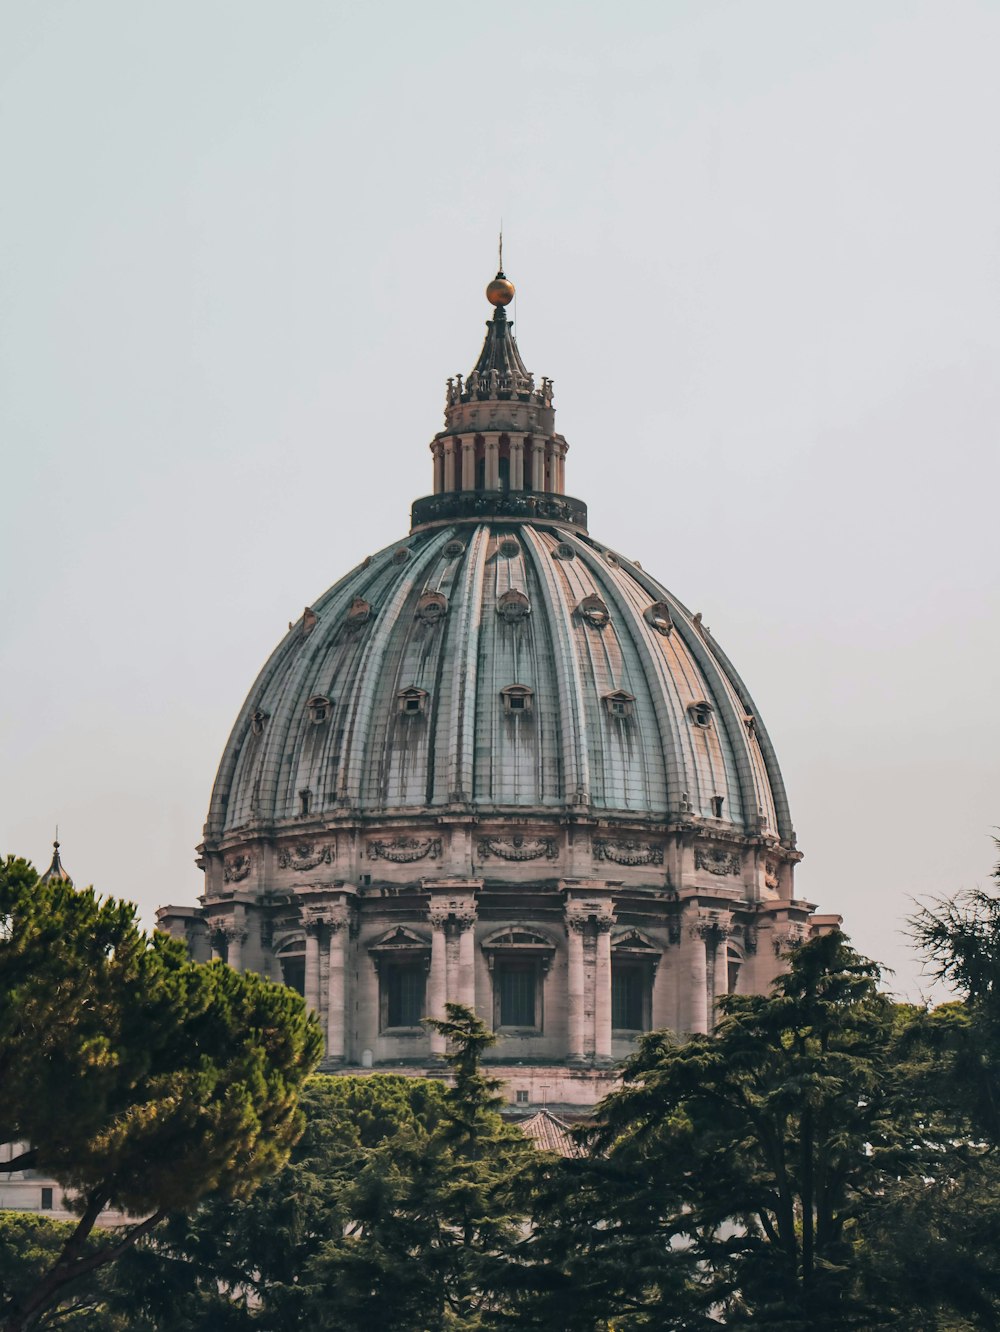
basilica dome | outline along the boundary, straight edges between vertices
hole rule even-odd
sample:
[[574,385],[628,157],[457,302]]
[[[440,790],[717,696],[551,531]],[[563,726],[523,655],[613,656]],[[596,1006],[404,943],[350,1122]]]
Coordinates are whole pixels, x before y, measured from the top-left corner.
[[791,823],[773,750],[747,690],[698,617],[637,565],[591,539],[580,524],[533,518],[515,523],[500,515],[434,521],[368,559],[319,598],[284,638],[249,694],[227,747],[212,801],[208,834],[223,839],[254,823],[294,826],[297,820],[347,808],[366,818],[468,807],[480,813],[590,809],[604,817],[713,819],[749,834],[791,838]]
[[476,365],[447,381],[444,427],[432,439],[433,492],[413,504],[409,534],[362,562],[303,611],[263,668],[237,717],[215,783],[200,856],[207,887],[199,907],[162,907],[159,925],[187,939],[193,955],[250,967],[299,988],[325,1028],[328,1066],[432,1066],[442,1041],[423,1021],[456,1000],[478,1011],[501,1037],[493,1057],[519,1070],[510,1098],[526,1104],[591,1104],[611,1086],[614,1067],[644,1030],[707,1031],[719,993],[764,991],[780,969],[788,946],[836,923],[794,895],[793,876],[799,856],[776,756],[749,692],[704,623],[639,564],[590,536],[586,504],[565,492],[567,441],[556,431],[552,380],[536,381],[523,362],[506,309],[515,289],[501,270],[486,289],[492,313]]

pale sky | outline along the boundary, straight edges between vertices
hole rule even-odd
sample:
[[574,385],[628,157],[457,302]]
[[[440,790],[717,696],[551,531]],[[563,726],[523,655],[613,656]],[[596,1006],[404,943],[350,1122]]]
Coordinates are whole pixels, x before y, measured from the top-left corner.
[[858,947],[895,968],[897,991],[916,996],[926,984],[902,931],[913,897],[990,883],[1000,811],[998,688],[1000,4],[953,0],[725,0],[504,4],[87,0],[7,0],[0,8],[0,436],[3,453],[0,846],[47,865],[55,823],[74,879],[138,901],[148,924],[158,903],[194,903],[202,884],[193,860],[222,746],[255,675],[293,617],[365,555],[406,535],[410,500],[432,489],[428,442],[440,427],[446,376],[471,368],[480,345],[501,214],[521,351],[532,372],[555,378],[558,427],[568,438],[567,491],[589,502],[591,533],[647,568],[704,619],[751,689],[781,761],[802,851],[798,893],[843,917]]

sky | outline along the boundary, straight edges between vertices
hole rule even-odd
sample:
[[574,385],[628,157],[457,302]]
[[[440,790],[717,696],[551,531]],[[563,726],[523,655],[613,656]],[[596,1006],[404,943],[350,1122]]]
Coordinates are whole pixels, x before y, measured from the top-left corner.
[[641,564],[706,621],[747,684],[779,754],[802,852],[798,894],[842,915],[858,948],[892,968],[895,992],[917,998],[929,989],[904,924],[917,899],[990,884],[1000,812],[998,549],[1000,4],[955,0],[654,0],[490,5],[182,0],[147,6],[129,0],[5,0],[0,25],[0,847],[47,865],[55,824],[74,880],[138,902],[149,925],[157,904],[193,904],[202,888],[194,857],[217,764],[246,692],[291,619],[363,557],[406,535],[410,501],[432,490],[428,443],[442,424],[445,378],[472,367],[481,342],[501,216],[520,348],[531,371],[554,378],[559,430],[568,438],[567,491],[589,502],[591,534]]

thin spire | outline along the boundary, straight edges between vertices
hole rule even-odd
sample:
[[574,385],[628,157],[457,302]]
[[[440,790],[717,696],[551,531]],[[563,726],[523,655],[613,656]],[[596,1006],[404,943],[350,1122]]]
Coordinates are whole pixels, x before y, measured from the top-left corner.
[[503,271],[503,228],[502,217],[500,220],[498,256],[499,260],[498,269],[501,274]]

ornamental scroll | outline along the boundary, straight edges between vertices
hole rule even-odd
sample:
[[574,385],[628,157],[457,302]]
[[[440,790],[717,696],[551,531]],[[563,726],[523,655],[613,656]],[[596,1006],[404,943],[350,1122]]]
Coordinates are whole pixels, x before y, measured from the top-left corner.
[[278,855],[278,868],[289,868],[299,872],[313,869],[322,864],[332,864],[332,849],[328,843],[317,848],[311,843],[300,843],[290,847],[283,848]]
[[631,839],[612,839],[594,838],[593,843],[593,851],[595,859],[612,861],[619,864],[631,866],[650,865],[659,865],[663,863],[664,853],[662,845],[655,845]]
[[708,849],[696,848],[695,853],[695,869],[706,870],[710,873],[717,876],[738,875],[741,869],[741,855],[737,852],[728,853],[720,849]]
[[484,859],[494,856],[507,861],[529,861],[541,858],[552,859],[556,858],[557,853],[555,841],[550,838],[526,838],[516,835],[509,838],[484,837],[479,840],[479,856]]
[[368,843],[368,858],[374,860],[383,859],[396,863],[412,863],[425,858],[438,859],[441,853],[441,838],[418,839],[410,837],[399,837],[389,840],[375,840]]

